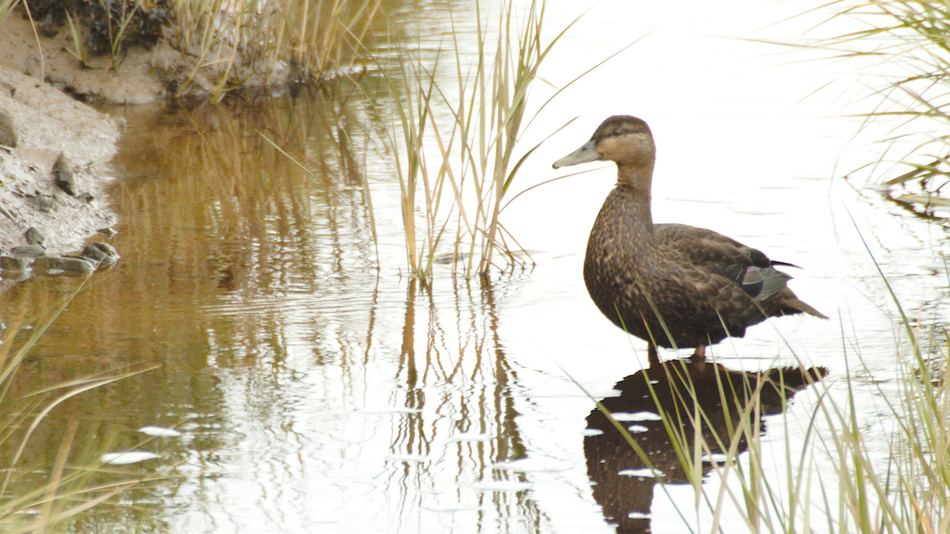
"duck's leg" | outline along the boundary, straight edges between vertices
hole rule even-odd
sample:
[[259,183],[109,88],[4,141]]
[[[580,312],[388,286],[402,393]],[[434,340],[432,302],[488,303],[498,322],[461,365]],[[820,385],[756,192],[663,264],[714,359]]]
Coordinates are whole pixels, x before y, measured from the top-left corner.
[[694,353],[691,355],[690,360],[692,362],[705,362],[705,345],[698,345],[695,349]]
[[648,351],[648,363],[651,368],[655,366],[655,367],[659,368],[660,362],[658,355],[657,347],[653,344],[649,342]]

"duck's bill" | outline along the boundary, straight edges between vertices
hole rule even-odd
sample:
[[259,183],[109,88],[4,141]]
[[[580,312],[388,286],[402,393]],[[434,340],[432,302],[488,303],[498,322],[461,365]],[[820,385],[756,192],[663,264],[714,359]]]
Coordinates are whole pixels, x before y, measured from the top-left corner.
[[574,152],[558,160],[552,166],[556,169],[561,167],[579,164],[594,161],[601,159],[601,155],[595,150],[595,144],[594,140],[591,140]]

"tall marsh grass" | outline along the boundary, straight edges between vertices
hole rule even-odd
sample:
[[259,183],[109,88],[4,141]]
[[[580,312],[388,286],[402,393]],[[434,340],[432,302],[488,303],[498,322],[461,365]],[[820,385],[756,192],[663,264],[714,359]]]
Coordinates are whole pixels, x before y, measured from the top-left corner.
[[564,31],[545,44],[542,38],[545,2],[532,1],[520,13],[510,1],[501,1],[490,10],[479,0],[472,6],[475,25],[473,46],[463,41],[468,35],[456,28],[453,10],[451,52],[439,52],[435,62],[423,58],[421,49],[404,48],[399,54],[396,67],[386,74],[397,101],[388,142],[396,156],[409,270],[416,277],[426,280],[439,253],[467,275],[487,273],[494,265],[503,268],[527,264],[530,260],[499,218],[506,198],[521,165],[535,148],[516,147],[527,122],[527,99],[543,62]]
[[838,523],[847,525],[852,532],[925,533],[950,534],[950,342],[945,326],[938,324],[930,330],[908,316],[881,267],[871,256],[898,314],[896,351],[899,375],[893,380],[897,394],[888,390],[882,381],[871,382],[876,398],[881,400],[880,413],[890,419],[889,439],[890,450],[885,463],[874,455],[868,438],[867,407],[857,403],[851,380],[847,382],[847,400],[843,406],[830,402],[822,402],[820,408],[830,427],[836,429],[829,447],[837,468],[840,509]]
[[[851,394],[843,407],[828,402],[822,405],[822,413],[839,430],[828,445],[835,461],[841,518],[834,523],[829,512],[829,526],[839,523],[847,524],[849,532],[874,533],[950,533],[950,380],[946,340],[915,338],[912,344],[923,345],[932,352],[905,351],[900,354],[900,375],[896,382],[897,394],[878,385],[877,397],[884,403],[883,411],[891,423],[889,456],[884,462],[868,435],[868,422],[862,419],[867,413],[867,406],[860,406]],[[928,336],[919,330],[916,335]]]
[[[837,404],[827,399],[820,404],[820,414],[837,433],[825,444],[837,467],[838,515],[827,526],[849,532],[950,533],[950,338],[943,323],[928,328],[909,318],[891,288],[884,273],[877,267],[899,315],[897,324],[900,335],[895,347],[898,375],[891,384],[871,383],[877,399],[882,400],[878,416],[889,421],[889,454],[884,462],[876,453],[867,432],[866,409],[856,398],[853,383],[849,379],[844,402]],[[950,198],[945,189],[950,182],[950,72],[950,3],[938,0],[838,0],[827,5],[841,17],[855,18],[864,28],[823,42],[847,59],[872,60],[871,74],[881,100],[867,116],[867,120],[896,119],[897,131],[886,142],[911,139],[909,151],[896,158],[909,171],[883,181],[890,199],[926,215],[950,208]]]
[[[872,384],[881,405],[879,417],[885,417],[891,422],[889,455],[884,463],[873,452],[862,413],[868,409],[857,401],[849,379],[844,403],[821,402],[821,415],[837,431],[826,445],[836,462],[839,505],[837,520],[828,524],[843,532],[905,532],[950,533],[950,338],[943,323],[927,328],[908,317],[879,267],[880,274],[899,313],[898,330],[901,334],[894,350],[900,372],[887,390],[879,381]],[[897,119],[898,130],[887,142],[910,139],[909,152],[898,155],[898,163],[911,169],[884,182],[889,198],[926,215],[950,207],[950,197],[944,188],[950,183],[950,74],[950,3],[938,0],[838,0],[827,5],[841,17],[854,18],[865,26],[861,29],[826,41],[823,45],[838,50],[843,58],[873,59],[871,71],[880,97],[878,106],[866,115],[868,120]]]

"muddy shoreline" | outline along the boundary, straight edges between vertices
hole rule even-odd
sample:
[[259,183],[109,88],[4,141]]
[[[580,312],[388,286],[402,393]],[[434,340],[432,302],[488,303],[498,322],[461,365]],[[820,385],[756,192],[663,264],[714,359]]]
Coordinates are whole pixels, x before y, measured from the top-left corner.
[[[52,255],[76,253],[88,242],[108,240],[108,234],[101,233],[119,221],[104,195],[112,176],[109,167],[124,124],[94,109],[80,100],[116,103],[144,103],[162,100],[164,85],[154,64],[171,55],[167,47],[159,46],[151,51],[134,49],[125,56],[118,76],[109,69],[108,58],[98,58],[91,68],[85,68],[67,51],[68,31],[51,37],[35,32],[20,12],[12,12],[0,22],[0,117],[0,146],[0,188],[0,254],[9,254],[12,249],[27,244],[26,229],[35,228],[45,237],[46,253]],[[53,166],[62,153],[71,163],[75,188],[72,195],[57,185]],[[0,293],[24,275],[0,270]]]
[[[107,165],[115,153],[121,127],[118,122],[65,94],[46,83],[0,66],[0,113],[6,115],[15,132],[16,146],[0,148],[0,247],[5,254],[15,247],[28,244],[25,233],[32,226],[44,236],[47,254],[64,254],[80,250],[89,238],[110,227],[118,221],[103,195],[106,185],[111,179]],[[62,153],[71,161],[75,195],[71,195],[56,185],[53,167]],[[0,271],[0,292],[16,277]]]

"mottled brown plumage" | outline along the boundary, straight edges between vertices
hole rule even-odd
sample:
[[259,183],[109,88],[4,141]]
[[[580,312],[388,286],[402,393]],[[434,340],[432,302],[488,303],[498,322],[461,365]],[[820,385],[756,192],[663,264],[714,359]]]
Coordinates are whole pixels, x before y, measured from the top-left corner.
[[618,326],[649,343],[651,359],[656,359],[656,347],[696,348],[694,358],[703,358],[705,345],[717,343],[728,336],[742,337],[747,327],[774,316],[805,313],[821,318],[825,316],[796,297],[785,283],[792,277],[775,269],[774,265],[791,265],[772,261],[763,253],[713,231],[679,224],[653,224],[651,212],[651,186],[655,157],[655,145],[649,127],[640,119],[629,116],[613,116],[603,122],[587,144],[554,164],[555,168],[598,160],[612,160],[618,165],[618,183],[604,203],[590,235],[584,268],[584,277],[591,297],[601,311]]

